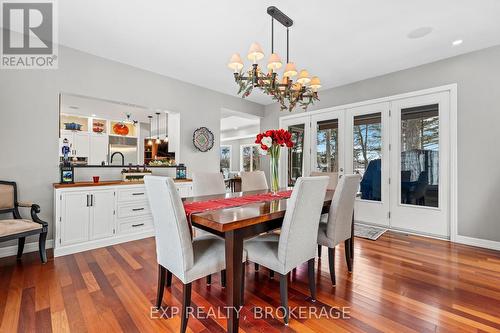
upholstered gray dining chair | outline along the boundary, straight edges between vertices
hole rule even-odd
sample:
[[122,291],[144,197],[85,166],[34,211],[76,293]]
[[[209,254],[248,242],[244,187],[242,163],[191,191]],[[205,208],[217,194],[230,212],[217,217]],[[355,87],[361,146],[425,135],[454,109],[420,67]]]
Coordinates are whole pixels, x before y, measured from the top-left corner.
[[193,196],[200,196],[220,194],[224,194],[226,191],[224,179],[223,174],[219,172],[195,172],[192,174],[193,186]]
[[334,286],[336,284],[334,263],[335,246],[344,241],[346,262],[348,266],[348,271],[352,272],[353,259],[352,246],[352,234],[353,212],[355,202],[356,194],[358,190],[361,177],[356,174],[354,175],[345,175],[341,177],[337,185],[328,214],[328,219],[326,223],[320,223],[318,233],[317,239],[319,247],[324,246],[328,247],[329,266],[331,281]]
[[[209,235],[191,239],[190,231],[182,201],[171,178],[154,176],[146,176],[144,179],[147,196],[153,216],[158,267],[158,284],[156,304],[157,309],[161,307],[166,278],[167,287],[171,287],[172,275],[176,276],[183,284],[182,314],[181,321],[181,332],[186,332],[188,317],[187,309],[190,305],[191,299],[191,283],[200,278],[220,271],[225,269],[225,248],[223,240]],[[246,260],[245,252],[242,261]]]
[[309,280],[309,285],[313,301],[316,297],[315,277],[314,269],[318,227],[329,177],[300,177],[296,183],[291,196],[287,203],[287,208],[284,218],[279,238],[275,235],[262,235],[245,242],[244,247],[247,252],[248,260],[264,266],[280,275],[280,292],[281,304],[285,312],[284,317],[285,325],[289,321],[288,298],[288,284],[289,272],[304,262],[308,262]]
[[[193,196],[202,196],[222,194],[226,193],[224,178],[222,173],[218,172],[193,172],[192,176],[193,186]],[[198,228],[193,228],[195,236],[198,237],[199,236],[210,235],[210,233]],[[224,288],[226,279],[225,271],[221,271],[221,283]],[[211,275],[207,275],[207,284],[210,285],[212,281],[211,280]]]
[[243,171],[240,173],[241,183],[241,189],[243,192],[250,191],[264,190],[268,189],[268,185],[266,179],[264,171],[257,171],[247,172]]

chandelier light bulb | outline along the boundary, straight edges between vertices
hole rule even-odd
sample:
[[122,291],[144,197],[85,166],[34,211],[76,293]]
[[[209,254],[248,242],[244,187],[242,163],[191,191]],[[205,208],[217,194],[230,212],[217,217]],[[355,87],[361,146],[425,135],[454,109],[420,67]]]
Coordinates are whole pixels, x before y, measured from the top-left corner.
[[272,70],[275,71],[281,68],[282,67],[282,63],[280,58],[278,54],[274,53],[272,54],[271,54],[270,58],[269,58],[267,66],[268,70]]
[[313,76],[315,77],[312,77],[310,83],[310,87],[313,91],[317,91],[320,87],[321,89],[321,84],[320,80],[317,76]]
[[247,57],[249,60],[253,61],[254,65],[258,61],[264,58],[264,54],[262,48],[258,43],[255,42],[251,44]]
[[239,54],[238,53],[234,53],[231,57],[228,64],[228,67],[236,72],[240,71],[242,69],[244,65],[242,60]]
[[299,74],[298,80],[296,81],[303,85],[309,84],[308,83],[312,80],[309,78],[309,74],[307,70],[301,70]]
[[295,64],[292,62],[288,63],[287,63],[285,67],[284,73],[283,75],[287,77],[292,77],[298,74],[297,73],[297,72]]
[[155,141],[156,144],[161,144],[161,141],[158,137]]

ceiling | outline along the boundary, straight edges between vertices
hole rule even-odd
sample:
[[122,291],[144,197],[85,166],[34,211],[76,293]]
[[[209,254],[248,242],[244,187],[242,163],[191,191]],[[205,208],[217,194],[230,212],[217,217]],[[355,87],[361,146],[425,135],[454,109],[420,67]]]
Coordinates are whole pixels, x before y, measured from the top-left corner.
[[[415,0],[411,1],[391,0],[368,1],[364,0],[306,1],[277,0],[273,2],[221,0],[214,1],[114,0],[73,0],[58,2],[59,18],[59,39],[61,44],[87,52],[225,93],[236,96],[237,87],[226,64],[232,53],[239,52],[244,58],[250,44],[255,41],[260,42],[267,57],[270,53],[270,18],[265,12],[269,5],[275,5],[295,21],[290,34],[290,56],[299,68],[307,68],[311,74],[320,76],[325,89],[403,69],[487,47],[500,44],[500,0]],[[275,24],[275,49],[284,58],[285,52],[285,32],[280,24]],[[414,39],[407,38],[409,33],[421,27],[432,27],[432,32],[425,37]],[[249,99],[265,105],[271,103],[271,98],[255,91]],[[464,40],[460,46],[452,46],[452,42],[458,39]]]
[[257,130],[255,134],[257,134],[260,123],[260,119],[258,118],[247,118],[235,116],[227,116],[229,117],[221,118],[221,131],[225,131],[240,130],[244,128],[255,127],[257,127]]

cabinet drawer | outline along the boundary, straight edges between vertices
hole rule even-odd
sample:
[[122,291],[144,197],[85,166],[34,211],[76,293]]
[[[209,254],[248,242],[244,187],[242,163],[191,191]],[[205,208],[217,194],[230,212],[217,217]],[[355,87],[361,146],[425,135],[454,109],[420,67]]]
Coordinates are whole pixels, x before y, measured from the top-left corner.
[[146,194],[146,190],[144,186],[137,186],[139,187],[128,189],[119,189],[118,192],[118,202],[122,202],[139,201],[147,200]]
[[127,204],[119,204],[118,207],[118,215],[117,213],[118,218],[127,218],[139,216],[149,215],[151,214],[148,202],[146,201],[141,201],[136,203],[134,202]]
[[152,217],[150,216],[143,216],[145,217],[122,220],[119,225],[119,232],[122,233],[139,232],[144,230],[153,228],[153,224]]

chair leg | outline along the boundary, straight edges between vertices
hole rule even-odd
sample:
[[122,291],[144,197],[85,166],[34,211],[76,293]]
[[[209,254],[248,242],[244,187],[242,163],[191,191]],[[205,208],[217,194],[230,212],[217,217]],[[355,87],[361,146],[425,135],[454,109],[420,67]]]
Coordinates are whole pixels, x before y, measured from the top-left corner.
[[270,270],[269,272],[269,276],[272,280],[274,277],[274,271]]
[[161,308],[165,284],[166,268],[159,264],[158,267],[158,277],[157,290],[156,307],[157,309]]
[[246,267],[245,263],[243,263],[242,268],[242,276],[241,293],[241,306],[244,306],[244,302],[245,286],[245,273]]
[[171,287],[172,281],[172,272],[171,272],[168,270],[166,270],[167,274],[166,281],[166,285],[167,287]]
[[289,319],[288,298],[288,274],[280,274],[280,294],[281,306],[284,312],[284,319],[285,325],[289,325]]
[[207,275],[209,276],[206,276],[206,283],[209,287],[211,284],[211,275]]
[[221,273],[221,284],[222,288],[225,288],[226,286],[226,270],[222,270]]
[[255,263],[254,263],[254,267],[255,271],[259,271],[259,267],[260,269],[259,264]]
[[186,332],[188,320],[189,313],[188,311],[188,307],[190,307],[191,301],[191,283],[189,283],[183,285],[183,293],[182,310],[181,327],[181,331],[179,332],[183,333]]
[[328,248],[328,252],[329,266],[331,281],[333,286],[335,286],[336,285],[335,270],[334,264],[335,260],[335,248]]
[[316,292],[315,273],[315,259],[313,258],[308,261],[308,274],[309,286],[311,294],[312,301],[315,302],[316,300]]
[[348,239],[344,241],[345,256],[348,269],[349,272],[352,272],[352,259],[350,241],[352,240]]
[[318,258],[321,258],[322,254],[322,246],[320,245],[318,245]]
[[25,237],[22,237],[18,239],[18,245],[17,260],[20,260],[22,256],[24,248],[25,241]]
[[47,232],[43,232],[40,234],[39,241],[39,253],[42,264],[47,262],[46,247],[46,242]]

